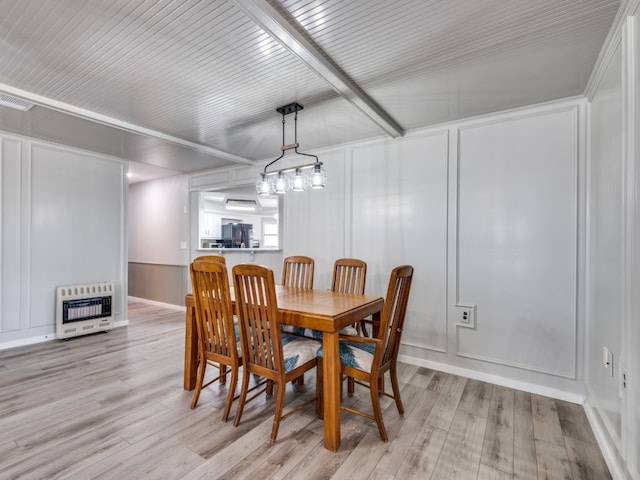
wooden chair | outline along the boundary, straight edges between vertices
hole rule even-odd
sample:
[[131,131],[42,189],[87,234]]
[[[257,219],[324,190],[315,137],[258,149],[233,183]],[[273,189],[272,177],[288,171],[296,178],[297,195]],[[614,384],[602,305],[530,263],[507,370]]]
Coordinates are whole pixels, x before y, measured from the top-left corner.
[[275,443],[281,420],[316,401],[316,397],[305,402],[283,415],[284,402],[287,382],[291,381],[317,365],[316,353],[320,345],[317,341],[283,333],[280,328],[273,270],[266,267],[253,264],[239,264],[232,269],[237,312],[240,324],[242,353],[244,360],[244,371],[239,403],[234,422],[235,426],[239,424],[246,402],[252,400],[255,396],[247,400],[249,373],[265,378],[276,387],[276,408],[270,440],[271,446]]
[[[373,338],[354,336],[340,335],[340,353],[342,365],[342,374],[356,379],[356,383],[369,388],[374,415],[341,405],[341,409],[375,420],[382,440],[386,442],[388,438],[384,424],[379,400],[379,396],[384,394],[394,399],[400,416],[404,416],[404,408],[401,400],[397,374],[397,359],[414,267],[406,265],[394,268],[391,274],[380,323],[378,330]],[[319,393],[317,411],[322,413],[322,362],[319,358],[317,377],[317,392]],[[387,371],[390,373],[393,395],[384,392],[384,375]],[[321,348],[317,355],[322,356]]]
[[284,259],[282,279],[282,285],[306,289],[313,289],[314,267],[314,261],[312,258],[304,256],[291,256]]
[[216,262],[222,263],[226,265],[226,260],[224,256],[218,255],[202,255],[204,256],[199,256],[193,259],[193,262],[199,262],[203,261]]
[[[282,285],[306,289],[313,289],[314,267],[314,259],[304,256],[291,256],[284,259],[283,266]],[[282,325],[283,332],[290,333],[318,340],[322,340],[322,333],[317,331],[295,327],[288,325]],[[304,376],[302,375],[298,378],[294,379],[294,383],[304,385]]]
[[[203,255],[194,258],[192,262],[218,262],[224,264],[226,267],[226,258],[221,255]],[[220,372],[220,383],[225,385],[227,376],[226,371],[226,365],[221,365]],[[237,324],[237,321],[234,315],[234,324]],[[237,333],[237,327],[236,330]]]
[[[335,292],[343,293],[364,294],[365,287],[367,263],[361,260],[350,258],[343,258],[335,261],[334,266],[332,279],[331,290]],[[360,323],[353,325],[354,329],[346,330],[340,333],[353,334],[360,334],[362,330]]]
[[[229,277],[224,263],[212,261],[194,261],[190,266],[190,273],[192,282],[198,343],[198,353],[199,361],[197,381],[191,405],[191,409],[196,408],[202,389],[219,379],[221,384],[226,383],[226,367],[231,369],[231,382],[228,388],[227,398],[222,419],[227,422],[238,380],[239,367],[242,363],[242,359],[238,353],[237,340],[237,331],[234,325],[233,308],[230,296]],[[205,384],[204,379],[207,366],[213,366],[219,368],[219,375]]]
[[[365,289],[366,273],[367,263],[361,260],[350,258],[344,258],[335,260],[332,279],[331,290],[335,292],[345,293],[364,294]],[[340,333],[348,335],[363,335],[368,336],[365,325],[362,321],[342,329]],[[354,379],[348,376],[348,393],[353,396],[354,388]]]
[[334,266],[332,280],[331,290],[335,292],[348,293],[364,294],[366,277],[367,263],[361,260],[350,258],[343,258],[335,261]]

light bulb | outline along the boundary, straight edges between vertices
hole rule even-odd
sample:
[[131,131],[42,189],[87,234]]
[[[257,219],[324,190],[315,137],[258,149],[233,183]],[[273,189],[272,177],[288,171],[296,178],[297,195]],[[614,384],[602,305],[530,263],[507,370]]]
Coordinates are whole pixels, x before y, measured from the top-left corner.
[[316,164],[313,169],[310,173],[309,178],[309,184],[311,188],[316,189],[324,188],[326,185],[326,173],[322,168],[320,164]]
[[274,188],[275,193],[280,194],[285,194],[289,187],[287,179],[284,174],[284,172],[279,172],[275,181]]
[[296,168],[294,178],[293,176],[292,183],[292,190],[295,191],[304,191],[305,183],[305,179],[302,172],[301,168]]
[[269,195],[271,190],[269,180],[268,182],[266,174],[262,173],[260,178],[256,184],[256,189],[259,195]]

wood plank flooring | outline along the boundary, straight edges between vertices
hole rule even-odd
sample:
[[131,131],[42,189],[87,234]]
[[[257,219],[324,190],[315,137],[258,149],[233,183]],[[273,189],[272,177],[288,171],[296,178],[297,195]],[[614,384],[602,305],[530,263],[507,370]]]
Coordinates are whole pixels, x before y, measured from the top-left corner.
[[[384,417],[390,440],[383,444],[373,421],[342,412],[342,446],[336,454],[323,449],[323,426],[311,406],[282,421],[276,445],[268,447],[275,399],[261,396],[246,407],[240,426],[220,421],[227,389],[214,384],[202,393],[197,409],[190,410],[191,393],[182,389],[184,313],[132,301],[129,306],[130,325],[104,333],[0,351],[0,479],[218,479],[374,479],[378,480],[545,479],[601,480],[611,478],[581,406],[402,363],[399,374],[406,417],[400,418],[391,399],[383,398]],[[304,385],[288,385],[287,404],[292,405],[314,396],[315,379],[308,373]],[[369,409],[368,391],[357,387],[355,397],[343,399],[357,408]]]

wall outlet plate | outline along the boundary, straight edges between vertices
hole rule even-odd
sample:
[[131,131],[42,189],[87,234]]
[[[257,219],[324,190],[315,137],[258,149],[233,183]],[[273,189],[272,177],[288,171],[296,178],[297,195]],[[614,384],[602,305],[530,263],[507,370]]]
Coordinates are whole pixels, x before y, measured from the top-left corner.
[[603,346],[603,366],[608,370],[611,377],[615,376],[614,375],[613,364],[613,355],[611,351],[605,346]]
[[456,320],[456,325],[461,327],[475,329],[476,323],[476,304],[455,304]]

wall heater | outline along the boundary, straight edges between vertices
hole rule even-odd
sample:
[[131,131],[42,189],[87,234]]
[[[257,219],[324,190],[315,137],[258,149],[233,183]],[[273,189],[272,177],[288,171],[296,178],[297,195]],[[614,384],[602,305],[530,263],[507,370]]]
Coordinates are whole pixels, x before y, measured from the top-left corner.
[[56,336],[61,339],[103,331],[113,328],[114,319],[112,309],[114,290],[112,283],[98,283],[94,284],[87,284],[57,287],[56,326]]

